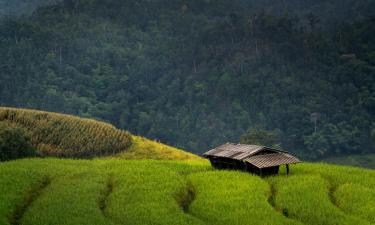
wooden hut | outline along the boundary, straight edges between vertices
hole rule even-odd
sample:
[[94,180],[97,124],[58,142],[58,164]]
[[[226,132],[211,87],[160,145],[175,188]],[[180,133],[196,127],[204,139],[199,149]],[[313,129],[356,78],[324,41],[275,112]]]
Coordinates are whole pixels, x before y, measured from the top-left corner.
[[228,143],[217,147],[203,154],[204,157],[209,159],[213,167],[221,169],[237,169],[246,171],[257,174],[262,176],[267,175],[272,175],[277,174],[281,165],[286,165],[287,173],[289,175],[289,164],[295,164],[300,162],[300,160],[294,156],[285,151],[271,148],[263,146],[242,144],[236,144]]

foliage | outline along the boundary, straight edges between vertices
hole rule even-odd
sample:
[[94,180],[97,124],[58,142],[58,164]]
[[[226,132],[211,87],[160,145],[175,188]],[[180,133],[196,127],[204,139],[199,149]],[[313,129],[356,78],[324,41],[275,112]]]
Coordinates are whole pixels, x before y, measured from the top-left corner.
[[266,146],[273,147],[278,147],[278,140],[277,133],[274,131],[268,131],[258,126],[257,127],[251,128],[246,133],[241,136],[240,141],[243,144],[249,144]]
[[30,14],[40,6],[50,5],[54,3],[59,2],[59,0],[11,0],[13,1],[5,0],[0,0],[0,17],[3,16],[15,16],[28,15]]
[[[106,224],[176,224],[180,225],[191,224],[211,225],[223,224],[227,225],[300,224],[312,225],[321,224],[373,224],[373,192],[375,185],[375,172],[371,170],[323,164],[300,164],[291,167],[291,174],[287,176],[284,170],[280,175],[262,179],[253,175],[236,171],[213,171],[207,162],[193,162],[145,160],[117,160],[113,159],[97,160],[25,159],[0,164],[0,222],[7,225],[19,206],[26,207],[19,219],[19,224]],[[195,192],[187,205],[181,206],[181,196],[187,191]],[[25,205],[31,190],[41,193]],[[38,184],[47,178],[51,181],[45,187]]]
[[375,169],[375,154],[365,154],[361,155],[344,155],[326,158],[322,161],[329,163],[343,165],[348,165],[352,166],[363,167],[373,169]]
[[[30,110],[10,108],[0,108],[0,121],[4,121],[23,128],[30,134],[32,145],[38,149],[39,154],[53,156],[78,157],[90,157],[103,155],[114,154],[125,150],[131,145],[131,135],[127,132],[117,129],[109,124],[93,120],[66,115],[61,114]],[[25,144],[21,147],[26,147]]]
[[[281,148],[297,153],[300,157],[313,159],[338,154],[374,153],[375,90],[374,59],[375,45],[374,4],[374,0],[312,1],[298,1],[246,0],[224,1],[193,0],[188,2],[157,0],[122,1],[114,0],[75,0],[40,8],[29,17],[13,18],[3,18],[0,23],[0,105],[42,109],[104,120],[133,133],[196,152],[200,152],[225,142],[237,142],[239,137],[250,127],[261,124],[269,130],[279,130]],[[317,132],[309,117],[318,112],[321,116],[316,122]]]
[[320,133],[315,133],[306,137],[305,138],[304,142],[311,155],[309,156],[314,159],[315,159],[320,157],[326,154],[329,150],[329,145],[327,140],[325,136]]
[[361,135],[359,130],[350,126],[349,124],[341,123],[337,125],[330,124],[326,125],[321,131],[315,132],[310,135],[304,137],[304,143],[311,155],[309,156],[312,158],[320,158],[323,156],[327,156],[336,154],[344,152],[360,153],[362,151],[358,148],[362,145],[358,142]]
[[0,161],[12,160],[20,158],[34,156],[35,154],[35,150],[30,143],[30,139],[25,133],[22,129],[15,127],[10,126],[5,123],[0,122]]

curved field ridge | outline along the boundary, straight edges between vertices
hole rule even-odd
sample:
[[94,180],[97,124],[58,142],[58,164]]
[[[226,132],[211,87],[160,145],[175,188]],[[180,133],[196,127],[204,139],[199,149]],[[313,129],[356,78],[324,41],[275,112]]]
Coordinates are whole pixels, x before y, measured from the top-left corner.
[[15,210],[9,219],[10,223],[13,225],[19,225],[21,220],[28,209],[33,203],[42,193],[45,188],[51,183],[51,179],[47,176],[44,176],[33,186],[28,190],[24,197],[24,200],[17,205]]
[[101,196],[98,202],[99,206],[100,209],[105,217],[108,217],[107,208],[109,195],[113,192],[114,187],[113,174],[109,175],[105,184],[105,186],[101,193]]
[[375,190],[373,189],[367,188],[357,184],[348,183],[340,186],[335,192],[334,195],[337,200],[336,202],[338,206],[346,213],[362,218],[375,225]]
[[[21,216],[16,216],[16,214],[20,214],[20,208],[25,205],[25,200],[30,193],[33,188],[38,186],[44,175],[34,168],[36,162],[26,161],[20,166],[16,165],[12,166],[4,166],[4,163],[0,163],[0,225],[9,225],[12,223],[17,223],[17,222]],[[23,209],[21,215],[25,214]]]
[[110,225],[111,223],[102,213],[97,203],[101,193],[100,192],[105,185],[106,181],[104,174],[92,172],[93,173],[88,173],[85,171],[81,171],[71,175],[56,177],[52,183],[45,189],[43,193],[33,204],[24,215],[21,224],[32,224],[67,225],[82,224],[101,225],[106,224]]
[[30,134],[31,140],[33,145],[38,148],[40,154],[51,156],[78,157],[90,157],[113,154],[126,150],[131,144],[131,136],[128,132],[117,129],[110,124],[89,119],[80,118],[74,116],[33,110],[10,108],[0,107],[0,121],[6,122],[24,128]]
[[306,224],[317,225],[336,225],[334,224],[349,225],[367,225],[369,223],[360,219],[345,214],[333,204],[330,199],[328,183],[319,175],[296,175],[291,177],[278,178],[274,178],[274,184],[278,192],[275,198],[275,203],[277,208],[281,209],[284,214],[291,218],[293,218]]
[[[213,170],[207,162],[193,161],[121,160],[108,159],[104,160],[34,159],[25,159],[0,164],[0,225],[20,224],[25,225],[38,225],[42,224],[59,225],[123,225],[152,225],[156,224],[177,225],[316,225],[374,225],[374,195],[375,171],[356,168],[306,163],[292,167],[292,174],[288,176],[282,174],[264,179],[250,174],[236,171],[223,171]],[[37,194],[30,199],[30,190],[37,190]],[[20,213],[16,220],[12,219],[18,209]],[[42,182],[47,177],[53,182]]]
[[182,209],[185,213],[189,213],[189,208],[192,203],[195,199],[196,195],[196,191],[195,188],[191,182],[188,182],[185,187],[186,188],[183,188],[181,192],[176,198],[176,200],[178,204]]
[[239,224],[237,225],[265,224],[272,225],[274,224],[297,225],[302,223],[291,220],[284,217],[278,213],[269,205],[267,201],[269,194],[269,188],[267,183],[260,178],[246,173],[229,171],[214,171],[210,172],[198,173],[191,174],[188,178],[196,188],[196,200],[190,205],[189,212],[209,224],[216,225]]
[[[117,224],[131,224],[135,225],[152,224],[202,224],[200,221],[186,213],[182,210],[176,201],[176,199],[181,189],[185,188],[185,182],[182,176],[178,172],[178,166],[183,166],[181,163],[174,168],[173,163],[161,163],[157,161],[146,161],[142,163],[131,161],[116,161],[110,164],[114,176],[115,187],[109,198],[107,208],[108,216]],[[201,169],[205,169],[204,165]]]

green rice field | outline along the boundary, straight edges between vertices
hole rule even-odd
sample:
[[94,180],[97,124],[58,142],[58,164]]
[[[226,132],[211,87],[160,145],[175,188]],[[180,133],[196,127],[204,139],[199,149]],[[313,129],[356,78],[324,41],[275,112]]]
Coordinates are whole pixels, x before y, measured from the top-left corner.
[[291,173],[287,176],[283,170],[279,175],[263,178],[246,173],[235,171],[213,170],[207,161],[187,161],[133,160],[105,159],[86,160],[54,159],[25,159],[0,163],[0,225],[39,225],[43,224],[56,225],[106,225],[128,224],[133,225],[154,224],[183,225],[187,224],[208,225],[274,225],[282,224],[299,225],[366,225],[375,224],[375,171],[357,168],[324,164],[307,163],[291,166]]

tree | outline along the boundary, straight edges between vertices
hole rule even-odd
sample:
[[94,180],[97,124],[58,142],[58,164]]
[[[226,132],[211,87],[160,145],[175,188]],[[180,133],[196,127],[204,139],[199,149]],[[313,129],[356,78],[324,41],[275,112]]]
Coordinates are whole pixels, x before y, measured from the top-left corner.
[[240,143],[245,144],[261,145],[265,146],[274,147],[279,147],[278,140],[278,136],[276,131],[269,131],[258,125],[254,127],[249,129],[246,133],[242,135],[240,139]]
[[25,133],[21,128],[12,127],[5,124],[0,124],[0,161],[4,161],[16,159],[24,157],[35,156],[35,149],[31,146],[29,137]]
[[314,159],[322,158],[329,150],[329,143],[325,136],[320,132],[316,132],[318,133],[312,133],[314,134],[305,137],[304,139],[304,143],[306,147],[308,150],[308,157]]
[[63,3],[65,8],[69,10],[75,9],[74,8],[74,4],[73,0],[64,0]]

